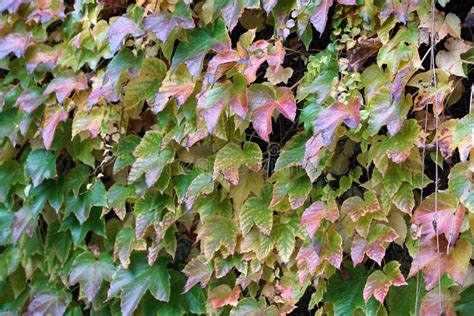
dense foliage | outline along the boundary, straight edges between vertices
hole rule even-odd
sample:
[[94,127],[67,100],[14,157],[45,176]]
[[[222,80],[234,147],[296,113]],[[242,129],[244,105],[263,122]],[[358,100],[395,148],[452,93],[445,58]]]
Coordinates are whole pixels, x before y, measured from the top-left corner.
[[291,312],[332,315],[407,315],[419,312],[424,315],[474,315],[474,269],[472,265],[474,238],[474,114],[469,79],[473,54],[470,29],[474,24],[474,14],[467,1],[284,0],[140,0],[136,1],[88,0],[0,0],[0,313],[38,315],[115,315],[180,315],[184,314],[283,315]]

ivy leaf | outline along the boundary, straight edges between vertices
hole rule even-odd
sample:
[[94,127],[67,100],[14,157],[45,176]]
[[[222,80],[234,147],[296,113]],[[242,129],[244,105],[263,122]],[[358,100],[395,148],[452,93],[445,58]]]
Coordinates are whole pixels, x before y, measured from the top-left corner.
[[10,33],[4,37],[0,38],[0,60],[12,53],[18,58],[22,57],[24,55],[29,43],[28,35],[24,35],[19,33]]
[[134,135],[129,135],[122,138],[118,144],[112,148],[112,152],[116,158],[113,168],[114,175],[120,171],[126,166],[132,165],[134,161],[133,153],[136,147],[137,147],[141,140],[138,136]]
[[121,292],[121,311],[124,316],[131,316],[137,307],[144,294],[149,290],[155,299],[161,301],[168,302],[170,297],[170,277],[166,267],[167,259],[163,257],[159,258],[153,266],[149,266],[145,256],[142,254],[133,254],[131,258],[131,263],[128,269],[119,268],[114,276],[107,294],[109,300],[115,296],[119,292]]
[[364,192],[364,199],[357,196],[350,197],[344,201],[341,207],[342,212],[349,215],[353,222],[357,222],[363,217],[369,213],[379,212],[381,208],[375,193],[371,191]]
[[72,286],[80,282],[81,287],[85,294],[88,302],[92,302],[98,291],[101,284],[104,280],[110,281],[115,271],[112,259],[107,254],[103,253],[97,258],[91,252],[84,252],[74,260],[73,267],[69,276],[69,284]]
[[113,22],[107,32],[107,36],[109,39],[109,46],[112,52],[114,53],[122,46],[127,35],[140,36],[143,34],[143,31],[137,26],[135,22],[128,18],[124,16],[120,16]]
[[[398,315],[415,315],[415,311],[417,291],[417,281],[413,278],[407,279],[407,285],[395,287],[391,287],[388,293],[386,304],[388,309],[389,314]],[[420,288],[419,297],[422,298],[425,294],[424,288]],[[400,302],[404,302],[404,304],[400,304]]]
[[[428,243],[438,234],[444,234],[447,239],[449,244],[454,244],[459,234],[464,217],[465,211],[464,207],[458,203],[458,199],[447,192],[438,192],[438,194],[432,194],[422,201],[414,213],[411,221],[418,226],[421,233],[421,243],[424,244]],[[437,229],[432,225],[435,221]]]
[[445,44],[446,50],[440,51],[436,56],[436,65],[441,68],[445,70],[447,73],[461,77],[466,77],[463,68],[463,64],[462,59],[460,55],[470,50],[472,46],[461,39],[452,38],[448,38]]
[[269,135],[272,131],[272,116],[275,109],[287,118],[292,121],[295,119],[296,113],[296,102],[291,90],[285,87],[273,87],[269,85],[259,84],[254,84],[249,89],[249,103],[250,107],[253,112],[251,120],[254,128],[259,136],[264,140],[268,142],[269,140]]
[[115,212],[118,217],[122,220],[125,218],[126,212],[126,201],[135,194],[132,187],[123,185],[124,184],[116,183],[111,187],[110,187],[107,195],[108,199],[108,204]]
[[56,170],[56,156],[52,153],[41,149],[37,149],[30,152],[26,160],[26,171],[29,177],[31,177],[34,187],[38,186],[44,179],[49,179],[54,177],[57,175]]
[[38,214],[33,212],[32,208],[28,205],[24,205],[16,212],[13,220],[11,228],[12,232],[12,240],[14,245],[16,245],[20,238],[25,234],[30,237],[32,237],[37,224]]
[[353,238],[351,249],[351,256],[354,266],[360,263],[363,259],[365,253],[371,259],[381,265],[382,259],[384,258],[386,246],[391,242],[397,239],[398,237],[397,233],[391,228],[382,224],[377,224],[372,227],[367,237],[368,238],[363,238],[356,234]]
[[474,114],[469,114],[460,119],[455,128],[452,141],[454,146],[458,148],[460,155],[461,161],[466,161],[469,156],[469,154],[473,147],[472,136],[472,131],[474,128]]
[[253,226],[256,225],[262,233],[269,236],[272,229],[273,221],[273,211],[269,207],[271,199],[271,186],[265,186],[261,191],[261,197],[251,197],[246,200],[241,209],[239,214],[240,228],[243,235],[248,234]]
[[214,253],[222,248],[225,248],[225,253],[229,254],[233,254],[235,250],[237,240],[238,228],[232,220],[223,216],[215,215],[207,220],[207,221],[201,224],[197,231],[197,240],[201,240],[201,248],[207,260],[211,260]]
[[199,115],[203,117],[206,123],[206,126],[209,132],[209,133],[213,133],[217,125],[225,104],[229,101],[230,96],[230,92],[231,86],[227,84],[217,84],[211,88],[204,91],[198,95],[198,100],[197,109],[199,109]]
[[134,182],[141,176],[145,174],[146,183],[148,187],[153,186],[160,177],[162,172],[166,165],[167,165],[173,161],[175,157],[175,150],[170,146],[162,147],[162,137],[160,132],[151,130],[153,131],[148,131],[142,139],[139,145],[134,150],[133,154],[136,158],[128,177],[129,183]]
[[368,304],[365,304],[362,293],[367,279],[364,269],[360,267],[353,268],[348,264],[344,265],[345,274],[349,274],[349,277],[344,277],[340,271],[336,272],[328,281],[328,286],[323,299],[334,306],[334,313],[339,316],[346,315],[354,315],[358,310],[367,315],[375,315],[377,311],[378,307],[375,303],[374,299],[369,300]]
[[227,284],[222,284],[212,289],[208,297],[208,302],[210,302],[213,308],[216,309],[229,305],[230,306],[236,306],[239,300],[240,292],[241,291],[239,286],[236,286],[233,291]]
[[322,219],[324,219],[333,223],[339,218],[339,211],[336,203],[333,199],[325,203],[321,201],[317,201],[312,204],[307,208],[306,208],[301,217],[301,225],[306,228],[306,232],[307,231],[310,238],[313,238],[315,233],[319,229]]
[[170,34],[175,28],[184,29],[191,29],[195,27],[194,22],[191,16],[191,12],[187,6],[181,1],[176,4],[175,10],[171,13],[165,13],[161,12],[152,14],[146,17],[144,21],[144,26],[145,30],[154,32],[157,38],[163,42],[167,40]]
[[449,178],[449,192],[460,199],[460,200],[466,207],[470,212],[474,212],[474,196],[473,179],[474,167],[468,162],[460,162],[452,167],[450,171]]
[[87,80],[84,74],[82,73],[78,75],[75,75],[68,73],[56,77],[52,80],[44,91],[42,95],[47,95],[55,92],[58,103],[62,104],[65,100],[70,95],[73,90],[85,90],[87,87]]
[[335,226],[332,226],[322,232],[318,232],[313,240],[305,246],[301,247],[296,258],[298,273],[300,284],[304,284],[309,274],[312,278],[318,269],[325,261],[337,269],[340,269],[343,257],[342,240],[340,234],[336,231]]
[[188,188],[186,193],[185,200],[186,208],[190,211],[198,195],[203,194],[207,195],[211,193],[214,189],[214,185],[212,181],[212,174],[207,172],[198,175],[197,177],[193,179]]
[[416,142],[420,134],[421,129],[416,120],[410,119],[411,120],[406,120],[400,130],[395,136],[385,139],[380,146],[380,153],[386,153],[387,157],[391,159],[394,163],[400,163],[406,160],[410,154],[412,148]]
[[296,169],[289,172],[283,170],[273,174],[271,180],[274,181],[273,192],[273,196],[269,207],[273,207],[279,204],[287,195],[292,209],[297,209],[303,205],[312,188],[312,184],[304,172],[299,169]]
[[152,224],[158,224],[163,214],[166,209],[173,210],[174,205],[168,195],[162,195],[155,191],[148,191],[141,199],[137,200],[134,206],[134,211],[136,218],[136,225],[135,229],[136,233],[136,239],[142,239],[144,235],[147,228]]
[[64,315],[65,311],[69,304],[71,298],[67,296],[62,296],[55,293],[49,292],[43,292],[34,296],[34,297],[29,304],[27,314],[32,315],[50,315],[57,316]]
[[464,289],[460,294],[460,300],[455,302],[455,309],[457,313],[461,316],[466,316],[472,314],[474,311],[474,286],[472,285]]
[[115,240],[114,249],[114,257],[118,258],[121,264],[125,269],[129,267],[130,261],[130,256],[134,248],[135,242],[136,241],[135,236],[135,232],[133,228],[129,227],[123,227],[118,233]]
[[242,149],[238,144],[230,143],[220,149],[216,156],[214,164],[213,176],[214,180],[220,174],[233,185],[237,185],[239,181],[239,170],[241,166],[245,166],[251,170],[257,172],[261,169],[262,153],[257,143],[245,142]]
[[31,113],[43,103],[48,98],[42,95],[42,90],[38,88],[31,88],[23,91],[22,93],[17,99],[14,106],[19,108],[23,111],[27,113]]
[[360,123],[360,114],[359,114],[361,103],[361,98],[355,97],[349,100],[347,105],[337,101],[329,107],[324,109],[319,113],[317,118],[314,122],[313,132],[315,135],[321,132],[325,146],[332,142],[336,128],[343,122],[348,126],[355,129]]
[[24,1],[25,0],[3,0],[0,4],[0,12],[2,12],[6,10],[11,14],[17,12],[17,11],[20,6]]
[[413,187],[409,184],[405,182],[399,187],[399,189],[395,195],[394,195],[392,200],[395,205],[400,210],[410,215],[412,214],[412,211],[415,206],[415,201],[413,191]]
[[275,226],[272,232],[272,236],[275,241],[275,247],[277,250],[282,262],[285,264],[289,262],[291,256],[295,248],[296,239],[296,221],[288,223],[282,222]]
[[424,315],[446,315],[452,316],[456,315],[454,303],[459,300],[459,294],[453,293],[450,289],[446,288],[442,288],[440,289],[435,289],[427,293],[424,297],[421,303],[420,308],[420,312]]
[[68,114],[62,107],[58,106],[50,106],[45,108],[43,123],[42,133],[43,139],[43,143],[46,149],[50,149],[54,136],[57,127],[59,123],[67,120]]
[[290,167],[301,166],[303,162],[305,149],[305,144],[307,140],[307,136],[301,132],[292,137],[285,145],[281,150],[278,157],[277,161],[275,165],[275,172]]
[[184,287],[184,293],[186,293],[197,284],[199,283],[203,289],[209,281],[214,271],[214,269],[211,263],[206,263],[207,259],[203,256],[198,256],[189,261],[186,266],[183,270],[183,272],[188,278]]
[[89,111],[83,109],[76,111],[73,121],[72,126],[72,136],[73,138],[77,135],[83,132],[87,132],[90,136],[90,138],[95,138],[99,135],[100,131],[106,112],[106,107],[97,107]]
[[[442,274],[446,272],[450,278],[459,284],[463,284],[469,262],[472,252],[472,248],[469,242],[463,239],[459,239],[456,243],[454,247],[447,252],[448,245],[445,238],[439,238],[439,253],[436,240],[432,239],[428,244],[420,246],[417,254],[412,263],[409,275],[410,278],[415,275],[418,271],[422,270],[425,282],[426,289],[430,290],[437,285]],[[439,259],[439,267],[438,264],[438,257]]]
[[154,96],[166,75],[166,66],[163,61],[157,58],[149,58],[144,60],[138,76],[129,82],[126,87],[124,101],[125,108],[129,110],[136,109],[141,110],[141,106],[145,100]]
[[384,303],[384,300],[391,286],[398,286],[407,285],[404,278],[399,269],[400,265],[397,261],[392,261],[383,266],[383,272],[379,270],[372,273],[367,279],[366,284],[364,288],[363,294],[366,304],[372,295],[382,304]]
[[[230,48],[230,40],[225,25],[221,20],[219,20],[209,27],[195,29],[188,33],[188,42],[180,42],[173,56],[171,69],[174,71],[181,63],[186,63],[189,69],[191,74],[199,73],[202,66],[202,59],[204,56],[211,48],[218,51],[222,48]],[[198,66],[194,66],[195,62]],[[198,68],[197,72],[194,68]]]
[[230,0],[223,6],[221,10],[223,18],[228,28],[229,32],[233,30],[242,14],[245,9],[259,9],[260,5],[260,1],[252,0]]

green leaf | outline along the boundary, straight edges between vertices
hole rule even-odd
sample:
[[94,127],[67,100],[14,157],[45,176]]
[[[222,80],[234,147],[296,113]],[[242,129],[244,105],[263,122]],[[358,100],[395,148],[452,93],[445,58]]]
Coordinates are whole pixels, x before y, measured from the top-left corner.
[[326,302],[333,304],[334,312],[335,315],[354,315],[359,310],[365,313],[365,315],[376,315],[378,308],[377,304],[374,298],[371,298],[367,304],[364,301],[362,293],[367,279],[364,269],[360,267],[353,268],[346,262],[344,265],[346,272],[349,276],[349,278],[342,276],[340,272],[336,272],[328,281],[327,291],[324,296]]
[[129,227],[123,227],[119,232],[116,237],[114,248],[114,257],[119,258],[120,262],[124,268],[128,268],[130,261],[130,256],[134,248],[135,242],[136,241],[135,236],[135,232],[133,228]]
[[455,302],[455,309],[459,316],[466,316],[474,314],[474,285],[471,285],[460,293],[461,298],[459,301]]
[[118,217],[122,220],[124,219],[126,212],[126,201],[134,195],[134,191],[132,187],[123,185],[124,184],[116,183],[109,189],[107,196],[108,196],[108,205],[113,208]]
[[237,185],[239,181],[239,170],[241,166],[245,166],[251,170],[256,172],[261,169],[262,157],[262,153],[257,143],[245,142],[242,149],[239,144],[230,143],[220,149],[216,156],[214,166],[213,177],[215,178],[220,174],[233,185]]
[[271,231],[273,222],[273,211],[269,207],[271,199],[271,186],[268,185],[262,189],[260,197],[250,197],[243,205],[241,209],[239,214],[240,228],[244,235],[248,233],[255,224],[264,235],[269,235]]
[[164,62],[157,58],[148,58],[143,61],[139,76],[131,80],[127,85],[124,98],[124,105],[127,110],[133,110],[131,109],[141,110],[141,106],[146,99],[152,97],[158,90],[166,74],[166,66]]
[[283,222],[275,226],[272,235],[275,241],[275,247],[277,250],[283,263],[288,263],[293,252],[295,248],[296,240],[295,241],[296,235],[296,229],[294,224]]
[[[172,59],[172,70],[174,70],[181,64],[189,61],[195,57],[200,55],[204,56],[215,44],[229,45],[229,39],[225,25],[222,20],[217,20],[214,24],[208,27],[195,29],[189,32],[187,42],[180,42]],[[190,69],[190,70],[191,73],[196,73]]]
[[[398,315],[415,315],[415,309],[417,293],[416,279],[412,278],[406,280],[408,284],[403,286],[397,287],[391,287],[388,294],[386,301],[387,306],[389,314]],[[426,291],[422,283],[420,287],[419,301],[420,303]],[[401,305],[400,302],[405,302]]]
[[222,216],[217,215],[207,219],[197,230],[197,239],[201,241],[201,250],[209,261],[215,252],[221,249],[224,252],[228,254],[233,254],[235,250],[237,239],[238,229],[233,220]]
[[140,138],[135,135],[130,135],[121,139],[119,143],[112,149],[112,153],[116,156],[116,158],[113,169],[114,174],[120,172],[124,167],[132,165],[134,161],[133,152],[140,142]]
[[56,156],[52,153],[42,149],[38,149],[30,152],[26,160],[26,171],[29,177],[31,177],[34,186],[38,186],[43,180],[55,177],[57,175],[56,168]]
[[272,176],[271,180],[274,181],[273,192],[273,196],[269,207],[274,207],[282,201],[287,195],[292,209],[296,209],[302,206],[312,188],[312,184],[304,171],[300,169],[293,169],[290,171],[284,170],[277,172]]
[[144,294],[149,290],[156,300],[168,302],[170,298],[170,277],[166,267],[167,259],[162,257],[158,259],[153,266],[149,266],[146,257],[142,254],[132,254],[129,269],[119,268],[114,276],[107,294],[109,300],[121,292],[121,311],[124,316],[129,316],[133,314]]
[[129,183],[134,182],[141,176],[145,174],[146,183],[148,187],[153,186],[160,177],[166,165],[172,162],[175,157],[175,150],[169,145],[162,149],[162,137],[160,133],[156,131],[148,131],[142,139],[139,145],[135,149],[133,154],[136,158],[128,177]]
[[275,172],[285,168],[297,166],[301,166],[304,158],[305,147],[306,141],[307,143],[308,137],[302,132],[296,135],[289,141],[284,146],[279,154],[277,161],[275,165]]
[[112,260],[107,254],[103,253],[97,258],[91,252],[84,252],[74,260],[73,267],[69,276],[69,284],[72,286],[78,283],[81,285],[81,288],[84,292],[88,301],[92,302],[98,291],[101,284],[104,280],[110,281],[115,271],[115,267],[113,264]]

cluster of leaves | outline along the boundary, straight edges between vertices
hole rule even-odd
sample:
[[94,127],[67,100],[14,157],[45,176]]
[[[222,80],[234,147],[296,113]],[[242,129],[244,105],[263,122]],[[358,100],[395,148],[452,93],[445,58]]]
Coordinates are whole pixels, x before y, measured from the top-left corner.
[[410,315],[420,310],[424,315],[474,315],[474,269],[472,265],[474,238],[474,116],[467,83],[472,47],[462,30],[472,26],[473,14],[458,16],[452,10],[454,4],[438,0],[433,13],[431,1],[281,0],[142,0],[134,2],[105,0],[0,0],[0,312],[31,315],[134,314],[179,315],[183,314],[282,315],[292,312],[305,299],[304,308],[322,314]]

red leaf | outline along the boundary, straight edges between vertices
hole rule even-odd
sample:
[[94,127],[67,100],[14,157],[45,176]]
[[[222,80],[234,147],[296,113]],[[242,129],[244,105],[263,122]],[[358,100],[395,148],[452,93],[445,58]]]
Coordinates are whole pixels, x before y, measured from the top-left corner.
[[194,22],[190,16],[175,16],[169,13],[155,13],[145,18],[144,22],[144,26],[145,30],[154,32],[157,38],[163,42],[165,42],[169,35],[175,28],[186,29],[191,29],[195,27]]
[[449,247],[445,238],[441,237],[439,239],[439,247],[438,249],[436,239],[432,239],[428,244],[420,246],[417,255],[412,262],[409,277],[413,276],[422,269],[425,282],[426,289],[431,290],[438,282],[443,273],[447,273],[450,278],[461,285],[463,284],[466,272],[472,252],[472,248],[469,242],[463,239],[459,239],[454,247],[447,252],[450,247]]
[[43,141],[45,148],[49,150],[54,137],[55,132],[57,127],[60,122],[66,121],[68,117],[68,113],[60,106],[49,106],[45,108],[43,124],[42,133]]
[[319,113],[318,118],[314,122],[313,134],[321,133],[325,145],[330,144],[333,139],[335,130],[343,121],[348,127],[355,128],[360,124],[360,114],[359,114],[361,103],[360,98],[354,97],[349,102],[347,106],[342,103],[337,101],[333,104]]
[[12,53],[18,58],[23,56],[29,44],[29,36],[18,33],[11,33],[6,36],[0,39],[0,59],[2,59],[8,55],[8,54]]
[[402,274],[399,269],[400,265],[397,261],[392,261],[384,266],[383,271],[376,271],[371,274],[368,278],[365,286],[363,292],[363,296],[366,304],[372,295],[383,305],[385,297],[388,293],[390,286],[401,286],[407,284]]
[[87,80],[84,74],[80,73],[82,74],[76,76],[72,75],[59,76],[53,79],[43,93],[43,95],[47,95],[55,92],[58,103],[62,104],[66,98],[70,95],[72,91],[76,89],[79,90],[83,90],[87,88]]
[[351,254],[352,261],[354,266],[363,261],[364,254],[365,254],[380,265],[383,258],[385,254],[385,249],[388,243],[393,241],[399,237],[397,233],[393,229],[382,224],[378,224],[373,226],[369,234],[366,239],[361,237],[356,234],[353,239],[352,243]]
[[263,40],[258,40],[250,45],[246,51],[247,56],[241,56],[247,59],[247,65],[244,71],[244,74],[250,84],[256,80],[256,73],[260,66],[266,61],[271,69],[275,72],[280,68],[284,60],[285,54],[285,50],[281,41],[276,41],[273,46],[270,42]]
[[295,119],[296,113],[296,102],[291,90],[285,87],[273,87],[265,85],[254,85],[249,88],[249,103],[253,113],[251,120],[254,128],[259,136],[265,141],[269,141],[269,135],[272,131],[272,115],[274,110],[277,110],[287,118],[292,121]]
[[320,201],[315,202],[304,211],[301,218],[301,225],[305,227],[307,231],[310,238],[313,238],[320,225],[322,219],[325,219],[333,223],[339,218],[339,212],[335,201],[330,201],[326,204]]
[[109,40],[109,44],[110,48],[113,53],[117,51],[123,43],[126,36],[130,34],[134,36],[139,36],[143,34],[143,31],[137,26],[135,22],[128,18],[123,16],[119,16],[110,27],[107,33]]
[[[421,232],[421,243],[424,244],[428,243],[437,235],[444,234],[450,245],[452,245],[458,237],[465,214],[465,208],[460,204],[455,196],[445,192],[439,192],[436,200],[436,195],[432,194],[424,200],[421,203],[415,211],[411,221],[418,225]],[[437,202],[437,210],[435,209],[436,204]]]
[[237,51],[233,50],[224,50],[226,51],[219,52],[213,57],[211,59],[208,64],[207,72],[205,76],[205,79],[203,83],[203,87],[207,87],[208,84],[213,85],[219,78],[223,76],[233,67],[234,67],[241,58]]
[[184,289],[184,293],[188,292],[192,287],[198,283],[199,283],[203,289],[209,281],[212,275],[214,270],[211,264],[207,263],[204,256],[199,256],[189,261],[183,270],[183,272],[188,278],[185,285]]

